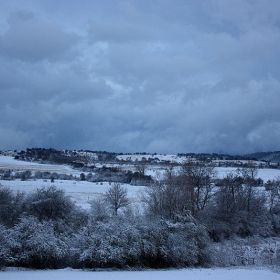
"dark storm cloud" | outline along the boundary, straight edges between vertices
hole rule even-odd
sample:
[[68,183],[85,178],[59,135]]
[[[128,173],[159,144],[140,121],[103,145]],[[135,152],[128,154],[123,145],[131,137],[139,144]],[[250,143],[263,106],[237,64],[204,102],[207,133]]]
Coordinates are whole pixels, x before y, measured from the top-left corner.
[[172,153],[192,151],[197,152],[214,152],[245,153],[260,150],[279,150],[280,124],[279,104],[280,98],[280,26],[280,1],[248,0],[229,1],[225,0],[199,1],[166,0],[156,1],[60,1],[24,1],[11,0],[0,9],[0,92],[1,96],[0,149],[18,149],[35,146],[61,148],[119,151],[142,151]]
[[71,34],[67,34],[63,32],[56,26],[37,19],[33,16],[31,12],[18,12],[9,17],[8,21],[10,26],[6,33],[0,36],[0,54],[17,59],[35,61],[45,59],[53,59],[58,58],[62,55],[77,42],[77,36]]

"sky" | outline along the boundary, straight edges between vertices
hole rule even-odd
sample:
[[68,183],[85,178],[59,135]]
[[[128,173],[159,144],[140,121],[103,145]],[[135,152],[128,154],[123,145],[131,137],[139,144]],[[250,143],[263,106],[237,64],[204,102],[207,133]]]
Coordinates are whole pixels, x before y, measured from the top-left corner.
[[176,154],[181,152],[243,154],[261,151],[271,151],[280,150],[280,0],[117,0],[0,0],[0,150],[18,150],[36,147],[63,149],[104,150],[114,152],[143,152]]

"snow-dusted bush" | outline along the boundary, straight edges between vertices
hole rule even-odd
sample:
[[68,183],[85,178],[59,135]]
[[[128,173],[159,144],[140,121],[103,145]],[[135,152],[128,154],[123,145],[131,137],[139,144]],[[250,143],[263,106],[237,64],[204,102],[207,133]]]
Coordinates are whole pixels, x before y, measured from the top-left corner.
[[254,265],[258,266],[271,265],[280,265],[280,238],[267,238],[267,239],[254,237],[256,238],[245,238],[247,239],[236,238],[218,243],[214,243],[210,246],[211,250],[211,255],[212,265],[221,267],[234,266],[242,266]]
[[90,214],[91,218],[97,221],[103,221],[108,220],[110,216],[110,212],[109,208],[110,208],[107,202],[104,198],[98,198],[91,201],[91,203]]
[[8,255],[9,251],[8,245],[7,242],[6,233],[7,235],[7,230],[4,226],[0,224],[0,268],[5,266],[6,264],[6,259]]
[[158,222],[154,221],[141,227],[141,231],[143,235],[141,240],[142,244],[141,259],[144,265],[154,267],[179,266],[194,265],[198,263],[198,247],[195,238],[195,233],[196,229],[193,224],[185,225],[181,223],[174,223],[162,221]]
[[81,230],[75,235],[74,248],[78,262],[81,266],[90,267],[109,267],[113,266],[122,267],[125,265],[132,264],[136,261],[139,255],[140,235],[136,228],[132,225],[130,225],[119,219],[112,219],[114,220],[103,222],[92,222]]
[[31,267],[38,268],[46,268],[48,267],[53,268],[58,267],[62,264],[67,252],[67,244],[58,236],[56,234],[54,230],[54,226],[51,221],[45,221],[39,222],[37,218],[31,216],[22,218],[19,223],[12,228],[7,230],[5,235],[6,249],[8,252],[5,256],[5,262],[10,265]]
[[191,222],[169,222],[162,220],[147,221],[144,219],[131,220],[123,218],[115,218],[108,221],[93,221],[77,233],[73,242],[75,244],[73,252],[80,266],[89,267],[110,267],[114,266],[121,267],[128,266],[161,267],[178,267],[200,265],[206,264],[206,252],[205,248],[208,240],[204,229]]

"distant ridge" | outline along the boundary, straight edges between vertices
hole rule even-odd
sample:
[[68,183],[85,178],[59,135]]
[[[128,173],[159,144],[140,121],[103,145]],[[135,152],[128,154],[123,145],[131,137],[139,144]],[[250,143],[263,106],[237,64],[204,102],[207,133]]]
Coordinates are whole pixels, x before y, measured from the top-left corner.
[[259,152],[246,155],[246,157],[253,159],[261,160],[273,163],[280,163],[280,151],[275,151],[273,152]]
[[[0,151],[0,154],[5,155],[13,156],[17,159],[28,161],[36,161],[44,163],[52,163],[79,164],[80,161],[85,162],[92,162],[97,160],[102,161],[112,161],[116,160],[121,157],[123,158],[128,157],[132,155],[148,158],[157,158],[161,154],[153,153],[140,152],[132,153],[121,153],[101,151],[81,150],[58,150],[51,148],[28,148],[24,151],[16,151],[18,150],[10,151]],[[270,163],[280,163],[280,151],[275,151],[271,152],[259,152],[247,154],[239,155],[220,154],[214,153],[179,153],[176,155],[172,155],[175,157],[183,157],[196,158],[202,160],[251,160],[264,161]],[[161,156],[167,156],[162,154]]]

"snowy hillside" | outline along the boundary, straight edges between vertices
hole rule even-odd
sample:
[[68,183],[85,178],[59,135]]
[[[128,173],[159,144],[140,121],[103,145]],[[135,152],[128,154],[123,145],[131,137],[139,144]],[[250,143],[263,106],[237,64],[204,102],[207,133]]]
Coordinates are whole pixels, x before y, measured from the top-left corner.
[[[17,160],[10,156],[6,156],[0,155],[0,170],[24,171],[28,170],[34,172],[39,171],[54,172],[62,174],[71,174],[75,176],[80,176],[81,171],[73,168],[68,165],[50,164],[42,164],[34,162],[29,162]],[[260,168],[258,171],[258,176],[266,182],[266,181],[275,179],[276,177],[280,176],[280,169]],[[216,174],[218,178],[224,178],[228,173],[237,171],[237,167],[215,167]],[[171,161],[179,163],[185,162],[186,158],[173,155],[160,156],[156,155],[160,160]],[[109,164],[96,164],[96,166],[103,167],[101,166],[115,167],[119,167],[125,169],[129,169],[135,172],[135,166],[128,163],[126,164],[121,163]],[[165,167],[154,165],[150,166],[148,163],[146,171],[148,175],[155,176],[157,171],[163,172],[169,166]],[[117,157],[120,159],[135,161],[139,160],[140,161],[143,156],[141,155],[125,155]]]
[[187,160],[187,157],[185,156],[170,155],[154,154],[128,154],[124,155],[118,155],[116,158],[119,160],[130,161],[134,162],[138,161],[142,161],[144,159],[148,161],[150,159],[155,160],[159,162],[164,161],[168,161],[172,163],[182,163]]
[[81,172],[79,172],[71,167],[66,165],[46,164],[42,164],[34,162],[30,162],[18,160],[15,160],[14,157],[0,155],[0,170],[24,171],[28,170],[34,172],[38,171],[45,172],[54,172],[62,174],[71,174],[79,176]]

